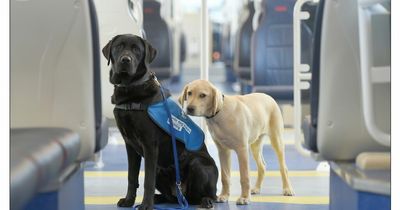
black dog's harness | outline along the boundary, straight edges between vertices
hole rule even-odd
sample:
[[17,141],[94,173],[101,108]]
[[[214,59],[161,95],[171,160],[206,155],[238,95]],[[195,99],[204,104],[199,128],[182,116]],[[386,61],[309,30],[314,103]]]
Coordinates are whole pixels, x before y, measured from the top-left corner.
[[125,104],[121,104],[115,105],[115,108],[127,111],[137,110],[140,111],[148,110],[147,109],[149,106],[149,104],[138,103],[132,102],[133,103]]

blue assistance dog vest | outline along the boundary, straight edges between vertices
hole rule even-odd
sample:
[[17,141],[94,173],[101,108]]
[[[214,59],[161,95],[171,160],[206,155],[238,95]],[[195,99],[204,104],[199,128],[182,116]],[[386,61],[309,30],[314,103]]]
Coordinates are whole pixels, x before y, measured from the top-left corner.
[[[183,111],[170,97],[166,99],[167,106],[169,107],[172,117],[172,121],[176,139],[185,144],[186,149],[192,151],[196,151],[200,149],[204,141],[205,136],[203,132]],[[172,135],[170,131],[170,123],[168,114],[164,106],[164,101],[162,101],[157,103],[153,104],[148,107],[147,111],[151,119],[161,128],[170,135]]]

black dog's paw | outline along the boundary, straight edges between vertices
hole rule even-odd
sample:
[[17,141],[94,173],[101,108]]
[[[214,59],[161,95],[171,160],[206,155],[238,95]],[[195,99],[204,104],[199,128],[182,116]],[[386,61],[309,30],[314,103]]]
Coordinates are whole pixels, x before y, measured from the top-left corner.
[[200,208],[204,208],[207,209],[213,208],[213,199],[206,197],[204,197],[204,199],[203,197],[200,205]]
[[142,205],[138,206],[138,210],[153,210],[153,205],[149,205],[141,204]]
[[165,198],[166,197],[160,194],[155,194],[154,197],[154,202],[155,204],[159,204],[168,202],[169,201]]
[[124,198],[122,198],[118,201],[117,206],[120,207],[131,207],[133,206],[135,202],[135,198],[130,199]]

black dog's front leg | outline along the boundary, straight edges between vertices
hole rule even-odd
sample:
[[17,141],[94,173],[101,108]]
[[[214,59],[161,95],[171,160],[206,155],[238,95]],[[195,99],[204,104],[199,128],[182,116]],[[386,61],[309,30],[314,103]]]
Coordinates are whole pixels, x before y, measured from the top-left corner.
[[146,145],[145,150],[144,148],[145,168],[144,190],[144,195],[142,203],[140,207],[138,208],[141,210],[151,210],[153,209],[154,201],[155,187],[156,171],[158,156],[158,146],[156,145]]
[[128,188],[127,193],[125,198],[121,198],[118,203],[117,205],[120,207],[131,207],[133,206],[135,202],[137,189],[139,186],[138,179],[141,161],[141,157],[132,147],[127,144],[125,144],[127,152],[128,160]]

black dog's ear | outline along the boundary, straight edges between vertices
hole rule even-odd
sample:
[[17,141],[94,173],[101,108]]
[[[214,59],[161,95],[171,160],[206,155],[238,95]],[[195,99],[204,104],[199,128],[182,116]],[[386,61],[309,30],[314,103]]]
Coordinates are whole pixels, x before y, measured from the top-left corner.
[[144,46],[145,50],[145,54],[144,59],[146,67],[154,60],[157,54],[157,50],[146,40],[142,39]]
[[106,44],[107,45],[103,47],[102,52],[104,56],[107,60],[107,65],[111,64],[110,63],[111,58],[112,59],[111,53],[111,49],[112,45],[116,38],[117,38],[121,35],[118,35],[116,36]]
[[107,45],[103,47],[102,52],[104,56],[107,60],[107,65],[109,65],[111,57],[111,50],[112,40],[111,40],[106,44]]
[[157,50],[154,48],[153,48],[151,44],[146,41],[148,49],[148,55],[146,56],[150,57],[147,59],[149,59],[148,62],[151,63],[155,58],[157,54]]

